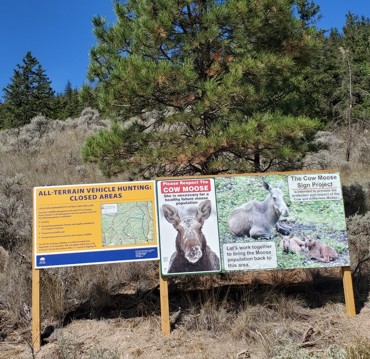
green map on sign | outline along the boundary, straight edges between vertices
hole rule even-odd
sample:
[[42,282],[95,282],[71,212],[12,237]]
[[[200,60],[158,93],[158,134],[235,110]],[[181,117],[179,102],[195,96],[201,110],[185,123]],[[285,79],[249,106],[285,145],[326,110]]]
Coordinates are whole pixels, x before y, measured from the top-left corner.
[[102,241],[103,246],[110,246],[136,244],[146,244],[154,241],[153,226],[153,221],[152,202],[133,202],[131,203],[107,204],[101,206],[102,218]]

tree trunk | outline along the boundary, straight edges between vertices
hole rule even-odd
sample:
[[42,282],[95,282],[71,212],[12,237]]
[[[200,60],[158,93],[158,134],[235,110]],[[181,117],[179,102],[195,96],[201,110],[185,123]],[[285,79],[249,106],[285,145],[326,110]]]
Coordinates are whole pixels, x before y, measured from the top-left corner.
[[260,152],[259,149],[256,149],[254,152],[254,172],[256,173],[261,172],[260,156]]

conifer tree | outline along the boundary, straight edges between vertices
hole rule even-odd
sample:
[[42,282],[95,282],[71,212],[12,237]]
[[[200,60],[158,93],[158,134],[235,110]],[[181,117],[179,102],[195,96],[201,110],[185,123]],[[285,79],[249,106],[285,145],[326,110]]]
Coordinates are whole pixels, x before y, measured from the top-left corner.
[[317,94],[312,96],[314,100],[311,107],[316,115],[320,117],[325,124],[335,124],[341,126],[348,126],[348,121],[354,124],[364,126],[368,125],[370,98],[369,92],[370,84],[370,19],[349,13],[346,17],[346,25],[341,29],[332,28],[327,36],[323,36],[323,46],[315,55],[317,59],[314,66],[310,69],[308,86],[311,92]]
[[69,118],[77,117],[83,109],[83,104],[80,98],[80,95],[78,89],[73,89],[72,85],[69,80],[66,85],[63,93],[57,95],[55,100],[56,106],[55,117],[62,120]]
[[335,122],[342,126],[346,126],[346,160],[349,161],[353,150],[354,127],[360,130],[369,127],[370,89],[370,19],[363,17],[359,18],[358,16],[348,13],[346,17],[346,23],[343,29],[343,34],[340,38],[339,46],[336,49],[337,60],[336,65],[337,76],[336,77],[336,83],[333,87],[333,94],[330,99]]
[[101,17],[94,18],[95,34],[99,43],[92,49],[89,77],[96,87],[101,107],[117,120],[110,130],[105,130],[89,138],[83,149],[84,160],[97,163],[106,175],[112,175],[124,172],[128,178],[147,178],[166,175],[211,174],[215,173],[278,170],[296,168],[311,145],[311,141],[319,125],[319,121],[298,115],[297,94],[306,86],[302,71],[307,68],[318,44],[316,30],[308,25],[307,12],[304,22],[294,17],[292,7],[295,2],[290,0],[148,0],[132,1],[114,5],[118,21],[111,27]]
[[29,122],[35,116],[39,114],[47,116],[52,116],[53,112],[53,102],[54,92],[51,86],[51,83],[41,65],[31,52],[28,52],[23,59],[23,65],[18,64],[11,79],[11,83],[4,89],[4,99],[5,115],[3,119],[3,127],[19,127]]
[[98,104],[97,94],[95,88],[92,86],[87,85],[89,84],[84,84],[80,90],[79,93],[79,97],[82,104],[82,107],[85,108],[89,107],[91,108],[98,109],[99,105]]

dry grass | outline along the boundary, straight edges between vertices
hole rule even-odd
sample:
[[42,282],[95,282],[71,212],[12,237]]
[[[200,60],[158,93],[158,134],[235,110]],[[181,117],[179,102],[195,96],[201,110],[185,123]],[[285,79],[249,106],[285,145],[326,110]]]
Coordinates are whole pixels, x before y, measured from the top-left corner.
[[348,347],[347,352],[348,354],[347,359],[363,359],[370,358],[370,344],[369,340],[359,339],[354,343],[354,344]]
[[[350,359],[370,358],[370,339],[364,336],[370,329],[368,317],[370,263],[369,256],[370,244],[369,213],[348,218],[352,267],[354,274],[357,305],[361,312],[358,317],[351,319],[345,317],[340,275],[340,269],[273,271],[225,274],[218,276],[198,276],[170,278],[170,300],[172,333],[168,338],[161,335],[160,325],[158,278],[159,274],[158,263],[152,262],[61,268],[42,271],[42,306],[43,330],[48,328],[53,339],[38,353],[30,352],[31,297],[31,236],[32,186],[107,182],[97,169],[83,163],[80,157],[80,150],[86,135],[110,125],[94,111],[86,110],[79,118],[61,122],[38,117],[22,129],[0,132],[0,359],[99,358],[113,359],[117,358],[240,359],[246,358],[265,359],[299,358]],[[366,205],[370,209],[369,133],[363,131],[353,149],[351,163],[344,160],[343,137],[339,130],[335,133],[321,133],[318,137],[329,145],[328,150],[307,157],[306,168],[313,169],[337,168],[341,170],[343,184],[347,186],[355,184],[363,189]],[[115,178],[110,181],[124,180],[124,178]]]
[[1,150],[2,154],[0,161],[3,173],[10,177],[14,176],[20,173],[27,175],[27,184],[31,186],[57,185],[81,183],[93,183],[107,181],[97,169],[82,162],[80,154],[82,144],[87,135],[108,126],[108,122],[100,120],[96,112],[85,110],[79,119],[63,121],[51,121],[41,117],[37,117],[29,124],[25,126],[18,131],[14,130],[3,131],[0,135]]

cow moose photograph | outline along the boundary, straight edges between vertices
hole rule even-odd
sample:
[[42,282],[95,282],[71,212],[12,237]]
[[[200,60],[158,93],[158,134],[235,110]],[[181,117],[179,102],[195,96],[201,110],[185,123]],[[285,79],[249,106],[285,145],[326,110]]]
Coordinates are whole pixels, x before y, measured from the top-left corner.
[[253,200],[243,204],[232,211],[228,219],[229,229],[233,236],[240,237],[246,235],[254,239],[263,238],[270,239],[272,230],[276,227],[279,231],[283,230],[285,235],[290,230],[288,226],[279,225],[278,222],[281,216],[285,217],[289,217],[289,210],[284,200],[284,195],[281,189],[283,185],[281,182],[276,188],[263,181],[262,184],[263,188],[267,190],[268,194],[263,201],[259,201]]

